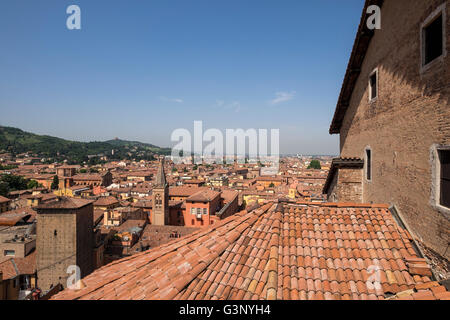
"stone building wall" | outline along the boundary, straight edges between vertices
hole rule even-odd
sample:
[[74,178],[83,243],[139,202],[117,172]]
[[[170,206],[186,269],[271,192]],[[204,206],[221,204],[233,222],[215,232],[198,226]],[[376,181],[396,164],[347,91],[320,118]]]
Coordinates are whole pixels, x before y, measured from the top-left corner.
[[[357,157],[364,158],[366,146],[372,150],[372,181],[362,180],[362,201],[394,204],[410,229],[429,247],[445,257],[450,259],[450,233],[449,212],[438,210],[433,202],[433,149],[436,145],[445,146],[450,145],[450,68],[448,54],[434,62],[426,69],[422,69],[421,46],[421,24],[440,6],[444,4],[444,24],[446,28],[446,51],[450,50],[450,2],[443,0],[397,0],[385,1],[381,11],[382,29],[376,31],[369,47],[340,132],[341,157]],[[368,82],[369,76],[376,68],[378,72],[378,98],[373,102],[369,102]]]

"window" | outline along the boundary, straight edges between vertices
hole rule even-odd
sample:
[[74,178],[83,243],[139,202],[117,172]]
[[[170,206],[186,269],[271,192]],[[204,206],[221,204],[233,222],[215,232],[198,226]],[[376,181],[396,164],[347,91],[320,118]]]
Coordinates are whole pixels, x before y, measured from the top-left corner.
[[378,94],[378,72],[376,69],[369,77],[369,100],[372,101],[376,99]]
[[196,213],[196,212],[195,208],[191,208],[191,214],[195,215]]
[[207,215],[207,209],[205,208],[203,208],[203,215]]
[[371,181],[372,179],[372,153],[370,148],[366,148],[365,152],[366,160],[366,179],[367,181]]
[[15,256],[15,250],[4,250],[4,256]]
[[450,208],[450,150],[439,150],[440,172],[440,202],[439,200],[440,205],[445,207]]
[[424,66],[435,60],[437,58],[443,55],[444,50],[443,45],[443,16],[441,11],[438,16],[434,18],[434,20],[423,27],[422,31],[423,53],[423,64]]
[[162,203],[161,196],[160,194],[156,194],[155,199],[155,206],[156,208],[160,208],[162,207]]
[[200,215],[201,215],[201,208],[197,208],[197,214]]

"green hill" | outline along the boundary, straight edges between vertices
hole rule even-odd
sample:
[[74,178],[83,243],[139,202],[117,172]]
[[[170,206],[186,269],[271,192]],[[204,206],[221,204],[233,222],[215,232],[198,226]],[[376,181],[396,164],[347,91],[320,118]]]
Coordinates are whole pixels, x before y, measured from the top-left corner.
[[[0,126],[0,151],[4,151],[9,152],[15,155],[27,152],[30,152],[39,156],[59,161],[67,159],[71,163],[79,163],[91,160],[101,155],[107,155],[109,159],[119,160],[126,159],[134,159],[138,160],[145,159],[152,159],[153,154],[170,154],[170,148],[161,148],[150,144],[142,143],[135,141],[128,141],[116,139],[103,142],[83,142],[71,141],[55,137],[30,133],[17,128],[7,127]],[[114,155],[111,154],[114,149]]]
[[150,144],[140,142],[136,141],[130,141],[118,139],[116,138],[117,139],[105,141],[105,143],[107,143],[117,147],[126,146],[140,146],[144,147],[161,149],[160,147]]

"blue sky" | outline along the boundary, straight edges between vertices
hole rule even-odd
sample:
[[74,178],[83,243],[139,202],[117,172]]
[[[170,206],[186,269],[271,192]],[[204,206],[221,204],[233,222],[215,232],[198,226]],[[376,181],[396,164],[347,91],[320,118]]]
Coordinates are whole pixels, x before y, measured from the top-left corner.
[[[163,146],[173,145],[170,140],[171,131],[178,128],[193,130],[193,120],[202,120],[204,128],[253,128],[280,129],[280,148],[282,153],[338,154],[338,136],[329,136],[328,129],[332,118],[363,7],[363,0],[319,0],[311,1],[289,0],[129,0],[118,1],[92,0],[42,0],[38,1],[2,0],[0,4],[0,124],[18,127],[27,131],[81,141],[104,140],[116,137],[147,142]],[[66,8],[72,4],[80,5],[82,30],[66,29]]]

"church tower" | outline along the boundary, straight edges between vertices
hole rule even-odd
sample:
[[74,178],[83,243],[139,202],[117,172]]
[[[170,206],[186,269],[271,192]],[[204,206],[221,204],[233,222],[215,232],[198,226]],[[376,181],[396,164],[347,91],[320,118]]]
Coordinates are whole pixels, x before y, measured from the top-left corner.
[[169,190],[165,175],[164,168],[164,161],[161,157],[160,160],[154,188],[152,192],[153,206],[152,211],[153,215],[152,224],[155,225],[169,225],[169,209],[168,196]]

